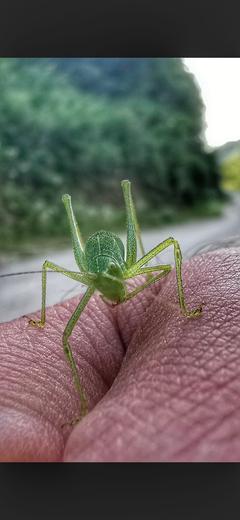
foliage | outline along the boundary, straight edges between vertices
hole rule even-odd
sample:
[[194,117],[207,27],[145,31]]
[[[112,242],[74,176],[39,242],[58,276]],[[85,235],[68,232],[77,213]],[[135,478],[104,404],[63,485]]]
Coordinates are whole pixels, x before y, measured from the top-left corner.
[[240,191],[240,154],[235,154],[237,155],[232,156],[223,162],[221,166],[222,173],[223,179],[223,186],[226,190],[233,191]]
[[181,61],[177,59],[2,59],[0,61],[0,180],[1,184],[0,201],[0,239],[3,248],[4,242],[25,239],[30,236],[62,236],[66,230],[66,219],[60,196],[66,191],[72,195],[85,229],[87,220],[95,221],[97,228],[122,222],[122,197],[119,183],[124,177],[134,180],[134,190],[142,216],[147,216],[146,221],[152,222],[151,214],[157,214],[160,222],[162,216],[190,209],[206,201],[220,198],[219,175],[214,154],[205,152],[201,138],[202,126],[202,102],[192,76],[185,71]]

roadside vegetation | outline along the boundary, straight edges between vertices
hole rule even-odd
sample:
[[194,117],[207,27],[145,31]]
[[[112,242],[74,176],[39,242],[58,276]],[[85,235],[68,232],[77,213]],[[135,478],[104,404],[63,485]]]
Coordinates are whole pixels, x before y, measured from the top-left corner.
[[234,154],[230,157],[224,160],[221,165],[223,184],[223,188],[227,191],[240,191],[240,153],[236,153],[238,154]]
[[203,107],[199,92],[191,74],[186,72],[180,59],[128,59],[14,59],[0,58],[0,65],[0,247],[2,252],[17,250],[30,252],[37,246],[50,242],[55,246],[64,244],[68,232],[66,216],[61,200],[62,193],[72,194],[74,207],[85,235],[97,229],[123,229],[125,218],[120,183],[121,179],[128,178],[133,182],[133,190],[142,227],[154,227],[167,223],[199,217],[216,216],[221,212],[224,196],[220,184],[220,173],[214,152],[206,152],[202,141],[203,127]]

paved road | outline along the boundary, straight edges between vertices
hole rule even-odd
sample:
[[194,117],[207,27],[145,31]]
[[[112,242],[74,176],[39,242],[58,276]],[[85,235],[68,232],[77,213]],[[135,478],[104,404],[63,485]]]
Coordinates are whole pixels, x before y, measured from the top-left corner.
[[[180,243],[185,258],[191,256],[200,246],[211,242],[240,234],[240,195],[234,197],[233,203],[226,207],[222,217],[209,220],[203,220],[195,222],[176,225],[167,226],[158,230],[148,231],[143,233],[143,239],[146,250],[150,249],[164,239],[170,236],[174,236]],[[22,315],[32,313],[40,308],[41,294],[41,274],[33,274],[33,275],[4,278],[0,279],[0,322],[9,321]],[[76,283],[65,277],[55,273],[49,273],[48,280],[47,305],[51,305],[75,295],[81,293],[84,289]],[[30,259],[23,261],[13,262],[0,270],[0,274],[31,270],[37,270],[41,269],[42,262],[45,260],[45,256]],[[60,252],[53,251],[49,251],[48,258],[56,263],[72,270],[76,270],[76,265],[71,250],[65,250]],[[172,251],[170,249],[161,254],[161,261],[173,263]]]

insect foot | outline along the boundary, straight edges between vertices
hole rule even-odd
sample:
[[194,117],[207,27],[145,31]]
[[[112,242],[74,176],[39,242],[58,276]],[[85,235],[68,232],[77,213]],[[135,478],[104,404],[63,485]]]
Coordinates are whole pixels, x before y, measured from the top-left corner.
[[45,324],[43,324],[39,319],[39,321],[31,319],[30,321],[29,319],[29,325],[31,325],[39,328],[43,328]]
[[189,318],[196,318],[200,316],[201,316],[203,309],[203,304],[204,306],[203,302],[198,308],[192,311],[186,313],[185,316]]
[[81,416],[79,417],[78,417],[69,422],[65,423],[61,425],[61,429],[65,428],[66,427],[72,427],[76,425],[83,417]]

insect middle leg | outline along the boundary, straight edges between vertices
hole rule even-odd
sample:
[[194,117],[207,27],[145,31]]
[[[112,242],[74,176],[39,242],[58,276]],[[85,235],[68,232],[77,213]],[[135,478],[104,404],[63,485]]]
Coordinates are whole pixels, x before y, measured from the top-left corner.
[[[128,301],[130,299],[134,297],[145,289],[165,276],[171,271],[172,267],[169,265],[159,265],[161,266],[149,267],[151,268],[142,269],[140,274],[148,273],[148,278],[146,282],[137,287],[132,291],[128,293],[127,294],[124,300],[124,301]],[[149,273],[154,272],[158,271],[158,270],[162,271],[157,275],[154,276]]]
[[182,267],[182,256],[179,244],[174,238],[170,237],[155,247],[128,269],[128,276],[133,277],[143,272],[147,272],[145,267],[143,271],[141,268],[152,259],[157,256],[160,252],[172,245],[174,246],[174,253],[176,272],[177,282],[177,286],[179,303],[182,313],[187,317],[195,317],[199,316],[202,312],[202,304],[197,308],[193,310],[188,310],[185,300],[183,288],[182,275],[181,269]]
[[86,285],[90,285],[91,281],[91,276],[94,276],[89,273],[80,273],[69,271],[51,262],[46,260],[43,264],[42,269],[42,297],[41,316],[41,320],[36,320],[30,319],[29,324],[43,328],[45,324],[46,320],[46,297],[47,275],[47,270],[49,269],[56,272],[60,273],[68,277]]

